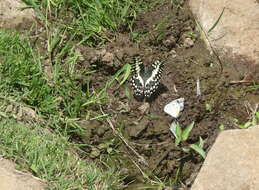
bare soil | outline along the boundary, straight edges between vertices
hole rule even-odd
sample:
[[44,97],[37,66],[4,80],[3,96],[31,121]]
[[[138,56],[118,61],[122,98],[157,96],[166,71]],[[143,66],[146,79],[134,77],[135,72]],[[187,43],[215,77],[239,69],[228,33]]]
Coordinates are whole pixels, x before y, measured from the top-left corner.
[[[250,86],[243,84],[231,84],[229,80],[230,76],[223,72],[221,64],[215,56],[210,54],[200,37],[193,18],[189,10],[187,1],[178,1],[178,4],[173,4],[169,0],[148,11],[139,15],[133,26],[133,34],[123,29],[117,34],[111,34],[112,40],[98,50],[83,47],[79,48],[85,59],[78,69],[86,69],[95,64],[102,71],[93,75],[93,88],[100,89],[111,76],[124,64],[130,62],[135,54],[139,54],[147,66],[158,59],[166,62],[165,68],[158,93],[151,99],[149,112],[140,120],[141,112],[138,108],[144,103],[133,98],[129,100],[124,91],[131,88],[129,84],[119,88],[109,89],[110,103],[103,107],[105,113],[109,113],[112,117],[113,124],[123,135],[128,142],[147,162],[146,166],[139,162],[139,158],[123,143],[118,138],[114,138],[114,133],[105,121],[94,121],[80,122],[81,126],[86,129],[85,133],[77,136],[76,139],[88,145],[83,148],[95,161],[104,160],[117,168],[127,176],[124,180],[125,184],[129,184],[127,189],[136,189],[151,181],[144,178],[138,166],[147,174],[153,174],[166,181],[171,181],[176,188],[184,187],[188,189],[191,185],[203,161],[199,155],[186,156],[174,143],[175,139],[169,129],[172,118],[163,112],[164,106],[171,101],[180,97],[185,97],[185,107],[178,121],[184,128],[194,120],[195,126],[191,133],[190,137],[183,146],[198,142],[201,136],[205,141],[205,150],[208,151],[220,131],[219,127],[222,123],[226,129],[231,129],[247,121],[251,115],[246,103],[248,99],[251,105],[259,101],[258,92],[250,90]],[[202,96],[196,96],[196,80],[200,79]],[[129,110],[123,113],[122,110]]]

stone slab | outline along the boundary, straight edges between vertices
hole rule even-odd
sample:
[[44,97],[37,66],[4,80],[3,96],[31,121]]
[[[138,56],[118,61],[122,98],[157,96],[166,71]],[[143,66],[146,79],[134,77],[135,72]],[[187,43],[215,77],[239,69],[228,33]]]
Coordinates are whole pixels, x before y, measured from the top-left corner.
[[1,158],[0,159],[0,190],[44,190],[44,185],[41,180],[27,173],[22,172],[15,169],[15,163],[12,162],[8,160]]
[[[215,0],[190,0],[189,3],[190,8],[206,35],[208,47],[211,45],[215,49],[224,63],[225,71],[229,71],[236,79],[246,77],[259,78],[257,74],[259,70],[259,3],[255,0]],[[224,11],[215,28],[210,32],[208,32],[216,22],[220,16],[223,10]]]
[[20,8],[25,7],[25,4],[20,1],[14,0],[0,0],[0,29],[8,29],[12,28],[21,29],[29,29],[29,28],[34,20],[34,11],[31,9],[25,9],[23,10]]
[[224,131],[220,133],[214,144],[208,153],[204,163],[192,186],[191,190],[259,190],[259,126],[255,126],[248,129],[240,129]]

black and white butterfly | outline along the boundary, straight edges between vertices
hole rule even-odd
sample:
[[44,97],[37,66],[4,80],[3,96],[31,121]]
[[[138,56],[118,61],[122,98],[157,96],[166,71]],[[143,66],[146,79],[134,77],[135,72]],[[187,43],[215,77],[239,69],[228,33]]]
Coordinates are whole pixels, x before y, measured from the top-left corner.
[[145,67],[140,57],[134,57],[134,63],[132,69],[133,77],[132,75],[131,81],[131,85],[133,89],[136,96],[144,98],[150,98],[153,93],[158,89],[160,83],[161,75],[163,70],[164,64],[164,62],[156,61],[150,66],[149,67]]

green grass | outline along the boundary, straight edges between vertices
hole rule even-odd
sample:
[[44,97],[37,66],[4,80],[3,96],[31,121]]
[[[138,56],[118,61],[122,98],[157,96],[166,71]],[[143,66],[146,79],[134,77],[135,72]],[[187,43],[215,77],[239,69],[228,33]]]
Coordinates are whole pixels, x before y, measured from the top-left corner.
[[[52,78],[47,77],[43,69],[46,56],[40,56],[35,50],[25,34],[22,38],[18,33],[3,31],[0,30],[0,59],[2,63],[0,66],[0,95],[14,98],[16,102],[23,104],[34,109],[42,117],[52,124],[52,128],[65,135],[69,135],[71,133],[80,132],[80,127],[69,121],[76,118],[88,116],[89,119],[99,118],[98,114],[92,114],[92,110],[99,111],[99,104],[104,104],[110,99],[107,95],[107,89],[117,81],[119,86],[125,83],[129,76],[131,68],[129,64],[125,64],[121,69],[104,84],[102,88],[97,90],[92,90],[90,83],[94,83],[91,79],[91,71],[74,70],[79,56],[75,52],[75,45],[68,41],[57,52],[58,56],[53,60],[53,64],[49,63],[53,69]],[[84,76],[84,81],[79,82],[76,78]],[[86,85],[86,89],[82,88]],[[65,131],[63,126],[66,126]]]
[[111,32],[120,30],[124,30],[131,31],[134,20],[139,12],[146,9],[152,5],[149,1],[143,0],[72,0],[57,0],[53,1],[49,0],[23,0],[28,6],[34,8],[38,16],[42,21],[46,23],[46,28],[50,29],[53,23],[57,27],[65,28],[76,39],[80,41],[84,41],[87,45],[91,46],[95,46],[100,45],[104,43],[109,40]]
[[[82,111],[86,112],[91,110],[90,106],[82,106],[91,99],[92,104],[101,104],[99,97],[106,98],[106,89],[116,81],[121,81],[121,84],[125,82],[129,74],[130,67],[126,65],[120,69],[116,75],[109,80],[102,90],[96,94],[91,92],[89,88],[84,92],[81,85],[76,80],[77,74],[73,71],[77,58],[73,48],[68,50],[66,47],[69,42],[68,41],[60,51],[66,51],[70,59],[64,61],[62,56],[55,60],[54,70],[52,79],[47,78],[42,68],[45,57],[37,54],[26,35],[20,36],[18,33],[1,30],[0,33],[0,78],[1,82],[0,95],[0,116],[5,119],[0,124],[1,136],[0,151],[5,157],[13,159],[20,167],[28,170],[41,179],[45,179],[50,189],[121,189],[121,177],[112,169],[107,168],[103,172],[94,164],[80,159],[74,152],[79,150],[78,146],[71,144],[69,141],[71,133],[78,133],[82,132],[80,126],[76,125],[73,119],[80,116]],[[15,110],[10,114],[6,113],[5,108],[10,105],[28,107],[36,111],[40,119],[35,121],[31,118],[19,118],[30,126],[33,121],[33,131],[29,126],[22,125],[10,120],[9,118],[18,118]],[[46,126],[54,129],[55,133],[44,133]]]
[[249,91],[255,91],[259,89],[259,84],[256,83],[252,85],[249,89]]
[[[100,169],[94,164],[81,159],[75,154],[75,150],[79,151],[79,147],[70,143],[70,134],[83,132],[82,130],[73,120],[79,117],[86,117],[93,109],[96,113],[96,106],[103,103],[108,99],[106,91],[117,80],[120,87],[127,79],[130,71],[130,65],[125,65],[99,90],[92,91],[91,80],[91,70],[84,71],[76,70],[79,56],[75,50],[78,45],[84,43],[95,46],[106,41],[105,32],[109,30],[117,30],[120,25],[118,21],[126,23],[122,18],[128,17],[128,8],[134,3],[130,1],[120,1],[114,8],[116,1],[100,1],[97,5],[95,1],[85,1],[85,5],[77,3],[72,5],[72,1],[61,1],[53,3],[55,1],[29,1],[38,12],[39,17],[45,22],[45,37],[47,48],[35,46],[29,32],[21,34],[15,32],[0,30],[0,104],[0,114],[5,120],[0,123],[1,133],[0,152],[7,158],[13,159],[20,168],[25,168],[41,179],[45,179],[49,189],[121,189],[121,176],[114,170],[110,168]],[[19,124],[8,118],[22,119],[17,117],[17,113],[8,114],[4,111],[8,105],[22,106],[32,108],[40,119],[39,121],[34,121],[33,130],[27,126]],[[45,16],[44,13],[55,13],[59,10],[63,10],[66,5],[73,15],[75,20],[66,25],[56,16],[51,23],[51,16]],[[47,76],[44,70],[46,63],[52,68],[51,77]],[[54,129],[53,134],[44,132],[46,127]],[[23,122],[31,126],[32,121],[22,118]],[[100,12],[104,15],[97,17],[95,5]],[[55,30],[51,26],[59,22]],[[83,76],[84,80],[79,82],[77,79]],[[90,116],[90,119],[94,117],[98,119],[98,115]],[[80,8],[84,15],[78,14]],[[85,31],[84,24],[89,28]],[[123,12],[118,12],[124,6]],[[115,15],[108,18],[111,13]],[[43,3],[50,3],[49,5]]]
[[[61,114],[68,117],[77,117],[80,113],[80,106],[86,101],[87,97],[81,89],[81,86],[76,81],[76,76],[73,72],[69,71],[69,65],[75,66],[76,61],[71,62],[67,61],[62,63],[57,61],[53,69],[53,79],[46,78],[42,66],[43,58],[35,52],[28,39],[23,39],[16,33],[12,33],[4,31],[0,31],[0,55],[2,63],[0,66],[0,73],[1,87],[0,92],[9,94],[10,95],[18,97],[19,100],[24,102],[28,105],[36,108],[39,112],[47,117],[52,114],[57,115]],[[76,54],[74,54],[73,50],[69,50],[70,58],[76,60]],[[48,85],[50,81],[55,85]]]
[[36,127],[33,129],[27,126],[20,124],[18,124],[12,120],[0,121],[0,128],[1,132],[0,137],[0,154],[4,155],[4,157],[13,159],[17,164],[18,162],[20,168],[26,169],[32,172],[36,176],[48,181],[48,189],[87,189],[91,190],[96,189],[121,189],[121,184],[120,177],[110,168],[105,171],[99,169],[91,162],[85,160],[81,160],[72,150],[76,148],[75,146],[70,143],[66,137],[58,135],[52,135],[49,131]]
[[[84,158],[88,156],[80,150],[80,146],[72,144],[71,135],[86,132],[74,121],[78,118],[102,119],[102,115],[99,111],[99,105],[105,104],[109,99],[106,92],[111,86],[116,84],[118,88],[126,82],[130,74],[130,65],[126,64],[113,75],[109,77],[100,89],[94,89],[95,82],[92,78],[93,73],[99,70],[81,70],[77,68],[80,56],[76,50],[79,45],[97,47],[112,39],[116,31],[126,31],[131,32],[134,21],[138,13],[152,6],[157,3],[144,0],[38,0],[23,0],[27,6],[34,9],[43,26],[41,43],[31,36],[30,32],[36,30],[34,26],[28,31],[21,33],[10,31],[0,30],[0,117],[3,121],[0,121],[0,154],[15,161],[19,167],[28,170],[38,177],[45,180],[49,189],[122,189],[121,182],[122,177],[112,168],[105,167],[101,169],[92,162],[80,159],[76,153],[80,152]],[[7,113],[6,109],[9,105],[29,108],[35,111],[38,119],[19,116],[14,107],[11,113]],[[47,75],[44,67],[50,66],[52,72]]]
[[252,118],[250,120],[243,124],[239,125],[237,125],[237,128],[242,129],[246,129],[248,128],[259,124],[259,112],[255,112],[252,116]]

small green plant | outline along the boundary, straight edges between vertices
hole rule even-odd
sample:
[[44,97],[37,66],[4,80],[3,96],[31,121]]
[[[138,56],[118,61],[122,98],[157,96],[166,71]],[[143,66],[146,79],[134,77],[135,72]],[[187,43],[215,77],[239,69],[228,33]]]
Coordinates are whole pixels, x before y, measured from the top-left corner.
[[220,131],[224,131],[225,129],[225,127],[222,123],[219,127]]
[[259,89],[259,84],[258,83],[254,83],[256,84],[253,84],[253,86],[249,88],[249,91],[255,91]]
[[259,122],[259,112],[256,112],[253,117],[251,121],[247,121],[245,124],[237,125],[238,128],[242,129],[246,129],[252,126],[254,126],[258,124]]
[[191,31],[192,32],[187,32],[186,31],[185,36],[194,40],[197,38],[197,34]]
[[171,0],[171,4],[172,4],[178,7],[181,7],[181,1],[179,0]]
[[112,81],[113,83],[113,80],[117,80],[119,82],[119,86],[120,86],[125,83],[125,82],[129,77],[131,70],[131,66],[130,64],[126,64],[118,71],[117,72],[113,78]]
[[199,142],[194,144],[189,145],[189,148],[186,148],[182,150],[187,153],[188,153],[192,150],[196,152],[204,159],[206,158],[206,154],[204,150],[203,149],[204,145],[204,141],[200,136],[199,138]]
[[176,125],[176,134],[175,132],[176,138],[175,145],[177,146],[181,143],[187,140],[192,129],[194,125],[194,122],[191,123],[191,124],[187,126],[184,130],[183,130],[178,122]]
[[206,110],[210,112],[212,111],[212,105],[207,103],[205,105]]
[[241,129],[246,129],[254,125],[251,123],[253,122],[249,121],[244,124],[238,125],[237,127]]
[[171,129],[176,138],[175,143],[176,146],[180,146],[182,151],[186,153],[191,153],[191,151],[195,151],[197,153],[204,159],[205,159],[206,155],[205,151],[203,149],[204,142],[202,138],[200,136],[199,139],[199,143],[195,144],[191,144],[186,147],[183,147],[182,144],[183,142],[187,141],[188,138],[193,128],[195,123],[193,121],[192,123],[188,125],[185,129],[182,129],[179,123],[176,123],[175,127],[173,126],[172,125]]

